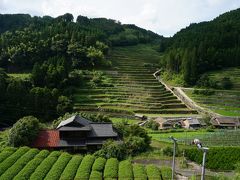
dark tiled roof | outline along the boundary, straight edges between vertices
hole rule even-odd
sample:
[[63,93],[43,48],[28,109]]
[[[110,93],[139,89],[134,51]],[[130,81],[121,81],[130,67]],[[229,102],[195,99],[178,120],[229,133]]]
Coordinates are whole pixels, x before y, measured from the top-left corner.
[[61,131],[90,131],[92,129],[90,125],[86,125],[88,126],[78,127],[72,127],[64,126],[59,128],[58,130]]
[[34,142],[32,146],[35,147],[39,148],[52,147],[58,147],[59,142],[60,140],[59,135],[59,131],[57,130],[42,130],[44,131],[40,131],[40,134],[39,132],[38,136]]
[[234,118],[226,117],[215,117],[217,118],[213,118],[220,124],[236,124],[236,120]]
[[116,137],[118,136],[116,132],[114,131],[111,123],[91,123],[92,130],[89,135],[88,137]]
[[57,127],[58,130],[60,127],[66,126],[74,122],[79,124],[79,126],[86,126],[90,124],[92,122],[78,115],[74,115],[76,116],[73,116],[70,118],[61,122]]

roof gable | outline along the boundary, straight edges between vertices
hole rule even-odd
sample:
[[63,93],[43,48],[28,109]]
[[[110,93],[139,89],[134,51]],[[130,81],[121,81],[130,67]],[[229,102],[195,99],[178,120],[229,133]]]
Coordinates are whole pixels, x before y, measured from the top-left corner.
[[57,127],[57,129],[61,128],[62,127],[80,127],[87,126],[92,122],[78,115],[74,115],[76,116],[73,116],[68,119],[61,122]]

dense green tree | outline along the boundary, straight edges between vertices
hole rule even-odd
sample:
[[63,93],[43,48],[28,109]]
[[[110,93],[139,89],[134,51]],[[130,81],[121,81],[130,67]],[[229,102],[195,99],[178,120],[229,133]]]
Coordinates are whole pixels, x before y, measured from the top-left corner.
[[34,139],[35,139],[38,134],[40,128],[39,121],[38,119],[32,116],[29,116],[25,117],[16,122],[10,130],[9,132],[9,136],[8,140],[10,145],[16,147],[27,145],[30,145]]

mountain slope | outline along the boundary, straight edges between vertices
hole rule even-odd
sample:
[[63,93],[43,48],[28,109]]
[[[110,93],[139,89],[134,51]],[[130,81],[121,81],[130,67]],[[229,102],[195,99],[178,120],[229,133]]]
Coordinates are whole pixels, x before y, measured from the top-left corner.
[[175,35],[171,38],[164,40],[160,46],[160,50],[166,52],[165,58],[162,59],[161,64],[169,71],[173,73],[181,73],[186,83],[192,85],[196,83],[201,74],[207,71],[212,70],[220,69],[223,67],[232,67],[240,65],[240,8],[226,13],[218,17],[213,20],[208,22],[204,22],[196,24],[192,24],[188,27],[182,30]]

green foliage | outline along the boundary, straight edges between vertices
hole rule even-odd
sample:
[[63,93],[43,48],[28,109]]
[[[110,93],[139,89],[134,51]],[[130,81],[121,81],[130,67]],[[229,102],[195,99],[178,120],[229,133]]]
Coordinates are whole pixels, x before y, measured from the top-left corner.
[[28,145],[37,137],[39,130],[39,122],[37,118],[30,116],[28,116],[21,119],[16,123],[14,125],[10,130],[9,133],[9,144],[16,147],[24,145]]
[[215,94],[215,91],[214,90],[206,89],[202,90],[194,89],[193,94],[201,95],[208,96]]
[[48,173],[44,179],[49,180],[58,180],[60,178],[61,174],[65,168],[71,158],[71,155],[67,153],[62,153],[58,159],[52,167],[50,171]]
[[12,149],[5,149],[7,148],[3,149],[3,151],[1,151],[0,156],[0,163],[4,161],[4,160],[15,152],[15,149],[10,148]]
[[0,178],[4,180],[6,180],[13,179],[24,167],[28,162],[34,158],[34,156],[36,156],[39,152],[39,150],[35,149],[30,149],[29,151],[22,156],[9,168],[4,172]]
[[[233,170],[236,163],[240,161],[240,148],[236,147],[211,147],[208,152],[206,162],[206,167],[210,169],[223,170]],[[193,149],[186,149],[185,152],[187,158],[198,163],[199,164],[201,164],[202,160],[202,152],[195,148]]]
[[45,150],[43,150],[37,154],[32,160],[28,162],[26,166],[14,177],[14,180],[27,180],[29,179],[31,175],[44,159],[49,155],[49,151]]
[[126,161],[121,161],[119,164],[118,179],[121,180],[133,180],[134,178],[133,174],[133,170],[132,163],[128,160],[124,160]]
[[231,89],[233,86],[233,84],[230,78],[228,77],[223,77],[221,81],[220,82],[222,88],[225,89]]
[[160,168],[161,176],[163,180],[168,180],[172,178],[172,169],[169,167],[165,166],[161,166]]
[[102,172],[103,171],[105,166],[106,160],[105,158],[100,157],[96,159],[92,167],[92,170]]
[[152,180],[161,179],[161,174],[159,170],[156,166],[152,165],[147,165],[146,168],[147,175],[149,180]]
[[120,136],[123,136],[123,142],[121,143],[113,141],[108,141],[104,143],[101,149],[94,154],[98,156],[106,158],[114,158],[123,159],[128,156],[135,155],[142,152],[146,151],[149,147],[150,143],[150,138],[145,130],[137,125],[127,125],[123,123],[117,123],[115,127],[117,130]]
[[102,176],[103,178],[102,172],[97,171],[93,170],[92,169],[90,176],[90,178],[88,179],[93,180],[102,180],[103,179]]
[[88,155],[84,157],[78,169],[76,174],[75,179],[89,179],[91,172],[92,166],[95,160],[95,157],[91,155]]
[[194,85],[201,74],[208,71],[213,70],[220,69],[223,67],[232,67],[240,65],[238,60],[240,56],[240,48],[238,42],[235,40],[238,39],[239,27],[239,18],[240,10],[238,9],[226,13],[220,16],[209,22],[204,22],[196,24],[195,23],[177,33],[173,37],[168,39],[164,39],[161,43],[162,51],[165,50],[166,53],[164,57],[161,61],[161,65],[162,65],[169,71],[179,72],[184,75],[185,82],[189,85]]
[[109,180],[117,179],[118,175],[118,167],[119,163],[117,159],[115,158],[111,158],[107,160],[104,171],[104,179]]
[[145,124],[146,127],[151,129],[154,130],[158,130],[159,125],[160,124],[155,121],[151,120],[150,120],[146,123]]
[[61,175],[60,179],[64,180],[67,179],[74,179],[76,173],[81,162],[83,158],[84,157],[76,155],[74,156],[73,156],[71,160],[69,162]]
[[30,177],[30,180],[43,180],[49,171],[57,160],[58,158],[61,154],[61,152],[55,151],[53,151],[47,158],[43,160],[39,166],[38,166],[34,172]]
[[60,96],[58,99],[58,104],[56,108],[57,109],[57,113],[60,115],[62,115],[66,113],[67,112],[71,112],[73,108],[72,102],[68,97],[64,96]]
[[3,161],[1,162],[0,167],[0,176],[9,168],[22,156],[28,151],[29,151],[29,148],[27,147],[22,147],[20,148],[10,156]]
[[147,180],[147,176],[144,165],[138,164],[134,164],[133,167],[134,179],[137,180]]

